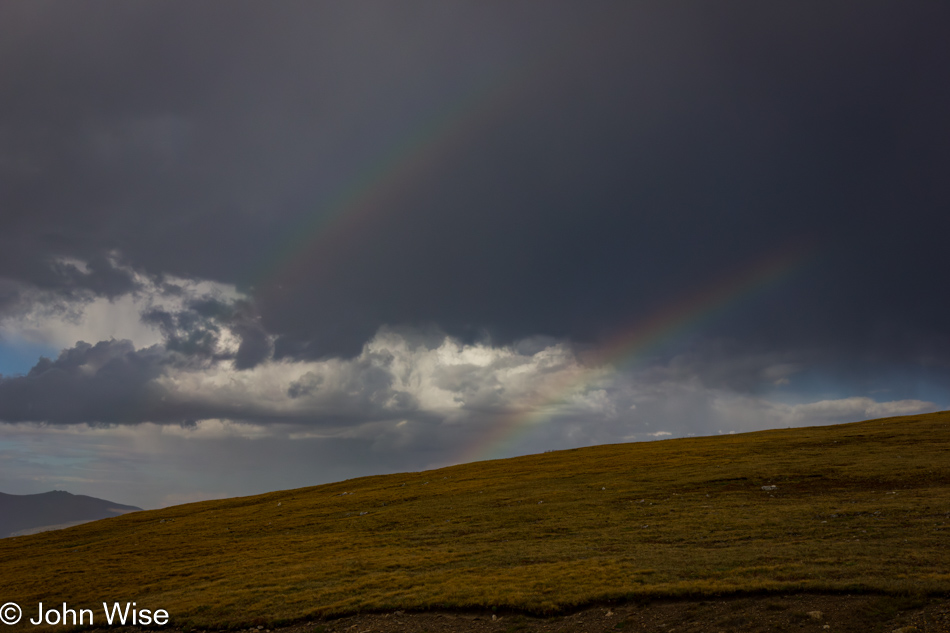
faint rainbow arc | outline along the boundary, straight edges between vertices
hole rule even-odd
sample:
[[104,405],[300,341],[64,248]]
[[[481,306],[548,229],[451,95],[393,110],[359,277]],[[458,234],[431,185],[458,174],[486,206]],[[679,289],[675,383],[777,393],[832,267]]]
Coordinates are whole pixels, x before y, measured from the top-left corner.
[[358,227],[394,188],[410,180],[413,173],[421,169],[464,135],[466,125],[477,125],[476,116],[485,114],[486,102],[490,102],[494,91],[483,88],[467,96],[434,121],[429,122],[392,147],[333,195],[321,208],[321,213],[311,215],[307,221],[296,227],[293,235],[276,250],[254,275],[250,285],[257,293],[266,292],[282,278],[293,274],[293,268],[319,248],[339,248],[340,240],[346,233]]
[[561,45],[525,59],[467,92],[440,115],[417,127],[344,185],[301,224],[251,272],[248,284],[254,297],[259,299],[278,290],[283,282],[290,282],[305,272],[303,263],[311,257],[322,257],[324,265],[318,268],[316,275],[328,275],[327,264],[361,226],[386,210],[385,202],[400,187],[412,182],[414,173],[418,173],[520,98],[548,72],[598,36],[603,21],[593,20],[567,36]]
[[550,389],[554,394],[525,403],[516,411],[503,415],[488,433],[467,448],[455,462],[462,463],[493,458],[540,423],[552,417],[550,409],[566,400],[611,368],[615,371],[624,365],[635,361],[649,351],[717,316],[761,289],[779,283],[799,270],[812,259],[815,249],[813,244],[788,246],[738,273],[734,273],[677,300],[607,341],[585,358],[585,368],[577,375],[569,375]]

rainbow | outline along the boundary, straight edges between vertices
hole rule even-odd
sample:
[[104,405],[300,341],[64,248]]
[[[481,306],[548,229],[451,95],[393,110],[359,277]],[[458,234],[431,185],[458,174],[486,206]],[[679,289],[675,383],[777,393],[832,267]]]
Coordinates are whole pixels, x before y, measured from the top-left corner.
[[[333,194],[257,265],[247,284],[255,301],[279,299],[284,287],[291,288],[305,278],[310,285],[331,272],[334,262],[343,258],[365,226],[377,220],[396,206],[390,202],[417,180],[430,173],[450,155],[535,86],[538,80],[595,38],[609,21],[609,14],[577,30],[555,53],[530,59],[477,86],[437,116],[407,134]],[[608,370],[643,356],[646,352],[718,315],[760,288],[776,283],[796,270],[804,260],[805,248],[787,248],[674,303],[617,336],[585,359],[585,371],[555,387],[556,397],[540,397],[503,417],[480,441],[473,444],[460,461],[486,459],[497,454],[551,415],[558,405]]]
[[696,329],[753,296],[759,291],[782,282],[811,262],[816,248],[813,243],[796,243],[776,251],[739,271],[725,276],[697,291],[683,296],[647,318],[634,324],[600,346],[584,359],[584,370],[566,377],[552,389],[554,396],[540,397],[519,406],[518,410],[503,415],[480,440],[469,445],[454,463],[463,463],[495,458],[503,454],[536,426],[550,419],[560,405],[608,372],[614,372],[640,359],[653,350]]
[[304,279],[311,285],[330,272],[334,263],[344,258],[365,227],[393,209],[392,201],[415,182],[432,173],[453,153],[465,147],[467,141],[507,111],[533,89],[550,78],[564,61],[598,37],[608,15],[576,27],[574,31],[565,35],[561,44],[538,55],[527,56],[504,71],[482,81],[438,114],[410,131],[398,142],[386,149],[290,231],[279,247],[269,252],[255,267],[246,283],[257,300],[277,298],[284,287],[290,287]]
[[[314,274],[326,274],[328,262],[341,256],[365,226],[392,206],[387,204],[413,182],[437,166],[442,158],[464,143],[502,105],[503,97],[514,98],[514,94],[504,89],[513,81],[509,76],[490,84],[476,88],[439,116],[416,129],[377,158],[363,171],[337,191],[329,200],[293,230],[292,234],[260,264],[250,284],[256,297],[261,298],[298,281],[306,274],[312,283]],[[319,258],[321,265],[312,266],[313,258]]]

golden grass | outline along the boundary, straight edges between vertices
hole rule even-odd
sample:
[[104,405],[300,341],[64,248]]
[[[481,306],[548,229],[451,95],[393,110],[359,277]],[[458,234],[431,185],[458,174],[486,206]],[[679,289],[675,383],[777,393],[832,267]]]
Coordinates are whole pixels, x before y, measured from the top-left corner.
[[950,412],[839,425],[596,447],[469,464],[424,472],[362,478],[321,486],[135,513],[50,533],[0,540],[0,602],[17,601],[31,615],[39,601],[101,610],[101,601],[135,601],[140,608],[168,609],[176,626],[237,626],[372,610],[493,607],[547,613],[607,599],[762,591],[872,591],[899,594],[950,591]]

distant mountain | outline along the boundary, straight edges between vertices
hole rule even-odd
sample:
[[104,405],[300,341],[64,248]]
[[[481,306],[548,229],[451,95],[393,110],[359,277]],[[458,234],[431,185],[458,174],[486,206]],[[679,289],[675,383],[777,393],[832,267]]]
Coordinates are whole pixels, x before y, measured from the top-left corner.
[[45,493],[28,495],[16,495],[0,493],[0,538],[29,534],[61,528],[141,510],[137,507],[119,504],[109,501],[82,495],[76,495],[63,491],[53,491]]

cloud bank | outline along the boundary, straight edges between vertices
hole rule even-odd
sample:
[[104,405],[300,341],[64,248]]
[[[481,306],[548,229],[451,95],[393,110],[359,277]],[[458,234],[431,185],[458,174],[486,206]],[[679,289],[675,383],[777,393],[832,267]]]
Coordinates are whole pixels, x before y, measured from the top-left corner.
[[[56,341],[68,336],[128,332],[137,338],[75,343],[20,374],[0,378],[0,456],[23,490],[52,485],[78,490],[108,490],[151,506],[238,494],[365,473],[365,463],[374,462],[373,473],[420,469],[459,462],[613,442],[650,440],[840,422],[936,410],[935,402],[909,398],[880,401],[864,395],[783,403],[781,393],[807,371],[807,354],[724,355],[715,344],[704,351],[620,366],[590,366],[585,359],[599,355],[560,339],[537,337],[506,345],[458,339],[435,328],[382,327],[353,356],[318,358],[275,356],[273,337],[254,316],[251,300],[235,290],[208,282],[153,278],[130,270],[131,289],[108,300],[82,295],[46,302],[41,291],[31,309],[8,310],[2,323],[4,333]],[[507,428],[500,441],[485,441]],[[41,437],[44,448],[32,454]]]

